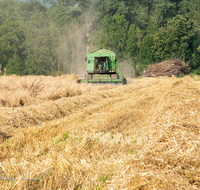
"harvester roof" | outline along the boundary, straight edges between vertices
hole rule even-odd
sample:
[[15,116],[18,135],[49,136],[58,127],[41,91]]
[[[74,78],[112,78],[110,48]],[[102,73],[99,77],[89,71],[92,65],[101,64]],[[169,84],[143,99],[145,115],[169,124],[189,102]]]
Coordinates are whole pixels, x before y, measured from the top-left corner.
[[105,57],[109,55],[115,55],[115,52],[105,49],[101,49],[103,48],[99,49],[95,51],[88,54],[88,55],[92,55],[96,57]]

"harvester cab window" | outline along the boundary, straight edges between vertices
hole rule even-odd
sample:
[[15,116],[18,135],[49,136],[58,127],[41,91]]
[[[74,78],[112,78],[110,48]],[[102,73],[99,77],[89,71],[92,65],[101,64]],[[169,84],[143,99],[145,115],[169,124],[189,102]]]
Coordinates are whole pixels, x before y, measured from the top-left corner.
[[109,58],[107,57],[95,57],[95,70],[108,70],[108,64]]

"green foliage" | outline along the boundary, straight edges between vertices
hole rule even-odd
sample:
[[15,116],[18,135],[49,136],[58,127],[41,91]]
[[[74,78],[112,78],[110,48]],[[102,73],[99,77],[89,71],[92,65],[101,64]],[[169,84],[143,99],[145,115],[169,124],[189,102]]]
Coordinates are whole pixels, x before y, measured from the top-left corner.
[[195,69],[193,73],[196,75],[200,75],[200,68],[196,69]]
[[9,58],[8,63],[6,66],[7,70],[6,74],[9,75],[14,74],[19,75],[23,75],[24,65],[21,61],[20,57],[15,53],[16,54],[13,54],[12,58]]
[[67,134],[65,134],[64,133],[63,138],[64,142],[67,138],[69,138],[68,132]]
[[[190,77],[194,79],[196,81],[200,81],[200,76],[196,74],[192,73],[190,73]],[[199,68],[199,70],[200,70],[200,69]]]
[[131,56],[135,57],[138,53],[139,49],[141,45],[144,34],[144,30],[143,32],[138,26],[137,28],[135,24],[131,24],[129,27],[129,29],[127,37],[126,48],[127,46],[126,50]]
[[130,154],[134,154],[136,152],[134,150],[128,149],[128,153]]
[[32,16],[30,21],[26,22],[25,26],[27,30],[25,34],[26,40],[23,46],[25,49],[24,54],[26,55],[25,70],[26,74],[47,75],[51,74],[52,69],[57,67],[54,65],[57,60],[57,55],[55,51],[56,47],[55,41],[53,41],[57,39],[56,30],[54,27],[45,16],[43,13],[39,12],[35,12]]
[[23,44],[24,38],[23,31],[20,26],[20,25],[17,21],[13,20],[6,20],[8,21],[4,21],[0,26],[0,60],[0,64],[2,64],[2,68],[6,67],[10,59],[13,59],[14,54],[17,53],[22,57],[22,53],[23,49],[21,47],[22,42]]
[[167,26],[168,38],[167,45],[168,43],[168,49],[171,49],[170,53],[172,57],[182,57],[183,60],[191,58],[190,57],[192,52],[191,51],[191,44],[194,36],[193,25],[193,24],[184,17],[179,15],[178,15],[175,17],[170,21],[169,21]]
[[122,60],[125,68],[125,60],[130,60],[132,66],[137,73],[141,73],[146,65],[172,58],[178,58],[185,61],[190,67],[191,72],[199,73],[200,63],[200,0],[143,0],[130,1],[126,0],[122,1],[118,0],[60,0],[56,1],[52,0],[48,0],[51,6],[47,7],[45,5],[46,0],[41,3],[36,0],[26,1],[4,0],[0,0],[0,66],[7,68],[7,74],[26,75],[26,74],[43,75],[57,75],[65,73],[72,73],[78,70],[86,70],[84,59],[86,52],[95,50],[100,47],[110,49],[116,52],[118,56],[118,60]]
[[140,47],[139,53],[140,63],[142,65],[147,65],[153,63],[154,63],[153,52],[152,54],[153,38],[153,34],[148,34],[144,39],[141,46]]
[[159,30],[154,36],[153,39],[153,43],[154,45],[152,47],[154,59],[157,62],[173,58],[179,58],[183,60],[184,61],[188,61],[191,59],[192,53],[192,47],[191,49],[193,39],[195,35],[194,31],[193,30],[193,26],[191,22],[187,21],[187,19],[182,16],[178,15],[175,17],[167,23],[167,28],[161,27]]
[[154,2],[154,11],[152,13],[156,22],[158,26],[165,26],[168,21],[176,15],[176,2],[174,2],[170,0],[156,0],[152,1]]
[[195,32],[195,35],[192,46],[193,52],[192,57],[192,61],[190,63],[190,68],[191,72],[195,72],[193,71],[197,69],[200,67],[200,53],[198,49],[200,42],[200,36],[198,32]]
[[103,176],[99,178],[99,181],[103,183],[107,181],[108,179],[108,181],[111,180],[112,176],[107,175],[103,175]]
[[123,56],[123,52],[125,49],[126,45],[126,41],[128,29],[128,26],[129,22],[125,19],[125,15],[116,14],[113,16],[111,16],[107,14],[104,18],[102,24],[100,32],[100,43],[104,48],[111,49],[118,52],[118,56],[121,57]]

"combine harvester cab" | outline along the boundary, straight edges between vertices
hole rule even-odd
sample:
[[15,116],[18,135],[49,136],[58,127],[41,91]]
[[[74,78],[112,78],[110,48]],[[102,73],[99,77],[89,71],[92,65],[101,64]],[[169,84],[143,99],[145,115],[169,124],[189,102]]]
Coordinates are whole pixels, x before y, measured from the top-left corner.
[[87,61],[87,74],[84,76],[79,78],[77,82],[80,83],[84,82],[98,84],[127,84],[126,76],[125,78],[122,74],[122,71],[117,62],[116,55],[115,53],[109,50],[103,49],[99,49],[87,55],[85,61]]

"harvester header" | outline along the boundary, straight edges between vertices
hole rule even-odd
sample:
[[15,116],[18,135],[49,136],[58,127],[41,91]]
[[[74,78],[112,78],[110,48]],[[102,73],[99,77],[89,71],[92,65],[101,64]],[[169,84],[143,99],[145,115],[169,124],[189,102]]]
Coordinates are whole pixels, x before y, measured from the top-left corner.
[[115,52],[106,49],[102,49],[102,48],[88,54],[85,60],[86,62],[87,60],[87,74],[83,77],[78,79],[78,83],[84,82],[93,83],[104,84],[102,83],[111,84],[127,84],[127,82],[126,78],[122,75],[122,71],[117,62],[117,60]]

